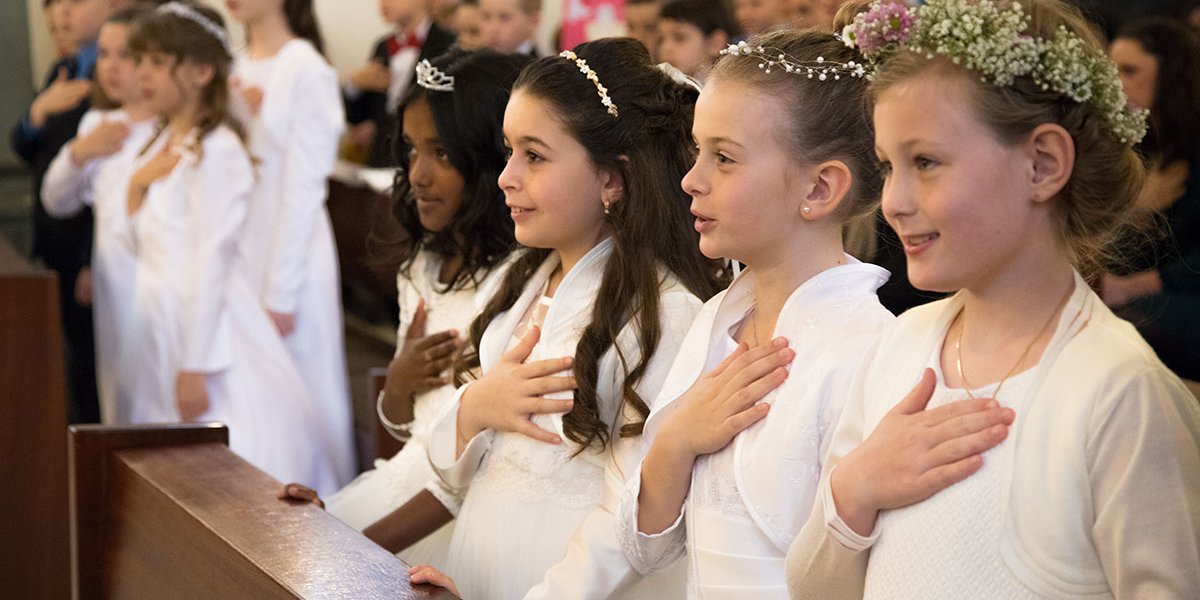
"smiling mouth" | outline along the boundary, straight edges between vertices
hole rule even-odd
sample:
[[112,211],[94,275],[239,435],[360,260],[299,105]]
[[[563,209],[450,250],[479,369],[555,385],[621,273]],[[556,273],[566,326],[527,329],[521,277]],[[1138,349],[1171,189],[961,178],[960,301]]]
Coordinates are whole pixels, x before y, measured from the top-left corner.
[[532,211],[533,209],[524,208],[518,207],[512,206],[514,207],[510,207],[512,215],[519,215],[527,213]]
[[910,247],[916,247],[939,238],[941,234],[937,233],[929,233],[931,234],[926,234],[914,236],[906,236],[902,237],[904,245]]

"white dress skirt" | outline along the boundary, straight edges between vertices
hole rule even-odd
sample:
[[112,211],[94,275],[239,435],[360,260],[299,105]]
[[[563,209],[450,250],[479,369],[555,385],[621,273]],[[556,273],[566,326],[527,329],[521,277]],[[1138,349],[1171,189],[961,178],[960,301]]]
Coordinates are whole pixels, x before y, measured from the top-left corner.
[[[118,421],[137,423],[179,422],[180,416],[175,401],[175,381],[179,372],[204,372],[211,406],[197,421],[219,421],[229,425],[231,450],[280,481],[310,481],[317,490],[336,490],[336,474],[330,459],[332,443],[321,426],[321,416],[267,316],[236,266],[237,245],[254,178],[250,159],[235,133],[222,126],[202,139],[202,155],[185,146],[178,149],[182,157],[172,172],[150,186],[142,207],[132,216],[130,243],[138,259],[132,311],[118,370]],[[165,134],[135,164],[135,170],[166,143]]]
[[234,102],[247,126],[248,144],[256,162],[257,179],[239,250],[248,283],[262,306],[275,312],[295,315],[295,329],[283,340],[310,395],[316,399],[322,428],[330,441],[329,460],[334,466],[339,485],[351,480],[356,470],[337,255],[329,216],[326,209],[327,180],[334,167],[340,134],[344,128],[344,116],[336,72],[306,39],[292,39],[270,58],[254,59],[239,55],[234,62],[233,75],[241,89],[256,87],[262,90],[261,105],[253,108]]
[[127,329],[134,288],[135,257],[126,244],[119,243],[120,236],[128,236],[127,191],[134,161],[157,129],[157,119],[132,121],[122,109],[108,111],[92,110],[85,114],[78,129],[77,138],[85,136],[105,122],[120,122],[128,126],[128,134],[120,150],[109,156],[91,160],[83,165],[76,165],[71,157],[71,144],[64,146],[49,167],[42,186],[42,203],[50,215],[61,218],[76,215],[87,206],[92,206],[94,218],[93,250],[91,259],[93,320],[96,347],[97,381],[102,423],[115,423],[117,411],[116,405],[117,366],[123,332]]

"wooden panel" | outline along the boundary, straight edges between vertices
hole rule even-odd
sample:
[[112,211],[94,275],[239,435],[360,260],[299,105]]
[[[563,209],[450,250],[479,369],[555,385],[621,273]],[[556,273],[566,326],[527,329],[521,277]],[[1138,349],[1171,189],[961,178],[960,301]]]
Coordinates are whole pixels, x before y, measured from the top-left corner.
[[103,500],[92,514],[100,516],[99,555],[79,554],[81,577],[76,596],[81,599],[204,598],[296,598],[363,599],[454,598],[443,590],[426,587],[410,588],[405,564],[345,524],[311,504],[278,500],[279,483],[232,453],[224,446],[225,427],[181,425],[166,429],[122,429],[97,426],[73,428],[76,454],[108,453],[107,465],[99,468]]
[[58,304],[57,281],[54,273],[32,269],[0,236],[0,598],[43,599],[65,600],[70,594],[70,576],[67,491],[66,396],[63,343]]

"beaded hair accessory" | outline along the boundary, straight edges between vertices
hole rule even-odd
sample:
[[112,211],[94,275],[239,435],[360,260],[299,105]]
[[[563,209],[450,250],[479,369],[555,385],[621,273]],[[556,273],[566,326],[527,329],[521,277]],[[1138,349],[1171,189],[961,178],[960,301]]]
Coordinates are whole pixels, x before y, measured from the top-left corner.
[[718,52],[722,55],[755,57],[759,59],[758,68],[769,74],[775,68],[781,68],[787,73],[805,76],[809,79],[824,81],[831,79],[838,80],[844,75],[854,78],[872,77],[864,65],[855,61],[845,62],[828,61],[819,55],[815,60],[802,60],[791,56],[777,49],[760,46],[752,46],[745,41],[733,44]]
[[574,62],[579,69],[595,86],[602,103],[607,108],[607,113],[611,115],[615,118],[619,115],[617,107],[609,96],[607,88],[601,84],[596,73],[587,64],[585,60],[580,58],[572,51],[567,50],[560,53],[559,56]]
[[1029,77],[1044,90],[1056,92],[1095,109],[1122,143],[1132,145],[1140,142],[1146,132],[1147,111],[1129,107],[1114,63],[1098,49],[1089,49],[1082,38],[1060,25],[1052,39],[1037,38],[1026,33],[1031,17],[1016,0],[1004,8],[992,0],[928,0],[924,6],[909,8],[901,4],[876,0],[867,12],[860,13],[843,31],[841,37],[848,46],[857,49],[876,66],[898,51],[906,50],[930,59],[939,54],[979,74],[981,80],[999,86],[1010,86],[1017,77]]
[[169,2],[157,7],[156,12],[174,15],[192,22],[200,26],[220,42],[227,53],[232,57],[232,50],[228,35],[225,29],[200,13],[190,6],[179,2]]
[[423,59],[415,66],[416,76],[416,83],[426,89],[444,92],[454,92],[455,77],[447,74],[431,64],[429,60]]

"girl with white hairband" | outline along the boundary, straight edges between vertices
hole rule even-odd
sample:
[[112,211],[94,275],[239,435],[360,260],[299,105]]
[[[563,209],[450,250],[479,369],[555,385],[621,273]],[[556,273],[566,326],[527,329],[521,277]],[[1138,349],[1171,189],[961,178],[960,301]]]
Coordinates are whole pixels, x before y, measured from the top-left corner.
[[452,581],[429,565],[414,568],[411,579],[456,587],[464,598],[662,598],[680,595],[681,574],[644,581],[625,558],[616,535],[615,513],[620,492],[645,450],[640,429],[687,328],[700,305],[720,287],[720,265],[699,254],[687,199],[677,183],[693,160],[689,126],[697,91],[655,68],[640,43],[627,37],[591,41],[559,56],[538,59],[521,73],[505,111],[503,132],[512,154],[498,181],[511,210],[517,241],[525,246],[487,306],[471,326],[468,351],[455,370],[481,369],[481,374],[458,389],[431,431],[429,460],[447,486],[467,489],[444,566]]
[[727,48],[711,71],[697,104],[693,134],[700,156],[681,184],[689,194],[702,253],[738,261],[747,266],[727,289],[707,303],[691,327],[645,427],[650,449],[623,494],[619,534],[629,559],[642,573],[657,573],[687,558],[688,599],[788,598],[784,560],[790,544],[808,515],[831,428],[842,410],[845,389],[861,359],[893,317],[880,303],[875,291],[889,278],[886,270],[856,260],[843,249],[844,225],[874,213],[881,183],[878,165],[872,157],[870,117],[863,104],[868,76],[859,54],[828,33],[814,29],[773,32]]
[[230,427],[230,449],[278,480],[311,482],[317,489],[334,490],[338,481],[329,457],[334,456],[333,443],[320,424],[323,418],[268,317],[238,266],[238,245],[254,184],[254,169],[237,124],[228,113],[227,73],[232,58],[219,15],[206,7],[173,2],[138,20],[128,43],[137,63],[137,80],[146,101],[162,118],[161,127],[136,161],[128,187],[127,208],[131,224],[128,241],[136,254],[136,282],[129,326],[123,344],[118,377],[118,420],[127,422],[222,421]]
[[338,264],[331,223],[325,206],[328,176],[332,173],[345,120],[336,71],[322,57],[323,45],[311,0],[240,0],[229,5],[233,17],[245,24],[248,45],[234,60],[232,80],[234,106],[247,129],[247,143],[256,161],[256,183],[240,245],[240,258],[249,283],[283,339],[310,394],[318,400],[322,424],[333,443],[331,457],[340,484],[349,481],[356,471],[342,320]]

